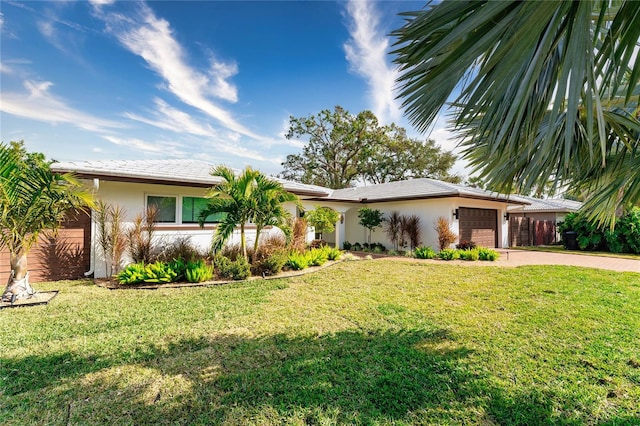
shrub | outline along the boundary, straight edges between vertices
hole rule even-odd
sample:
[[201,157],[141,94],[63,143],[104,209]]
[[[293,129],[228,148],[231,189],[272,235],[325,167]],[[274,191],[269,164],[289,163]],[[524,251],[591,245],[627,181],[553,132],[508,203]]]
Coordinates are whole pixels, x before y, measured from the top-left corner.
[[236,260],[231,262],[229,266],[229,270],[230,276],[233,280],[243,280],[251,276],[251,266],[247,260],[243,256],[239,256]]
[[342,253],[339,249],[335,248],[332,248],[327,246],[325,249],[327,257],[328,260],[333,261],[338,260],[342,257]]
[[214,256],[213,262],[214,268],[217,273],[218,277],[225,279],[230,277],[230,266],[232,261],[228,257],[218,254]]
[[122,270],[118,275],[118,280],[120,284],[135,284],[142,283],[145,278],[145,265],[142,263],[135,263],[129,265]]
[[194,283],[201,282],[213,279],[214,269],[212,265],[207,265],[202,259],[198,259],[200,260],[188,262],[186,266],[185,275],[186,281]]
[[397,211],[393,211],[389,213],[387,220],[386,218],[385,232],[389,240],[392,244],[394,250],[398,251],[398,243],[400,239],[401,227],[401,214]]
[[414,214],[409,216],[402,216],[403,220],[401,222],[401,226],[402,234],[405,235],[412,250],[419,246],[421,234],[420,229],[420,217]]
[[459,259],[460,255],[459,251],[455,249],[445,248],[440,251],[438,255],[441,259],[446,260],[454,260]]
[[483,247],[479,247],[477,248],[479,255],[479,259],[483,261],[493,261],[497,260],[500,256],[498,252],[492,249]]
[[320,266],[327,262],[328,259],[326,251],[322,248],[316,248],[318,249],[313,249],[309,251],[306,255],[308,260],[308,266]]
[[363,248],[361,244],[357,242],[354,245],[353,243],[352,249],[355,251],[362,251],[362,247]]
[[475,249],[469,249],[457,250],[459,255],[459,258],[463,260],[470,261],[475,261],[479,260],[479,254],[478,249],[473,248]]
[[306,254],[301,253],[297,252],[293,252],[289,254],[286,264],[288,267],[294,270],[301,270],[307,268],[309,265],[309,260]]
[[348,241],[344,241],[343,246],[343,250],[351,250],[352,246],[352,244]]
[[159,261],[152,263],[145,266],[144,274],[145,274],[144,282],[153,283],[168,283],[172,282],[177,281],[178,275],[174,269],[169,264],[162,262]]
[[428,247],[416,247],[413,253],[414,253],[416,258],[421,259],[432,259],[436,257],[436,253],[435,252],[431,247],[427,246]]
[[152,254],[152,244],[157,222],[158,210],[155,205],[149,205],[144,214],[139,214],[135,216],[133,223],[133,227],[128,230],[127,237],[129,249],[129,253],[134,262],[140,263],[141,262],[146,263],[150,262]]
[[283,268],[287,261],[288,257],[286,250],[281,249],[270,254],[269,256],[261,258],[254,262],[252,266],[252,273],[255,275],[259,275],[266,276],[275,275],[281,272]]
[[176,258],[178,259],[174,259],[168,263],[169,268],[173,270],[176,274],[176,278],[172,281],[179,281],[185,278],[185,276],[187,264],[182,258]]
[[306,220],[303,218],[295,218],[293,223],[292,230],[292,238],[290,244],[290,249],[296,251],[303,252],[306,248],[306,241],[307,229],[308,225]]
[[168,262],[174,259],[182,259],[186,262],[194,262],[203,257],[203,254],[191,244],[189,237],[182,237],[165,246],[157,255],[157,260]]
[[457,238],[457,235],[451,230],[449,221],[444,217],[439,217],[436,222],[434,228],[438,235],[438,240],[439,248],[441,251],[448,248]]
[[478,246],[477,245],[476,243],[472,241],[462,240],[456,246],[457,249],[465,250],[470,249],[474,249]]
[[387,254],[390,256],[395,256],[399,255],[399,252],[397,250],[391,249],[393,250],[389,250]]

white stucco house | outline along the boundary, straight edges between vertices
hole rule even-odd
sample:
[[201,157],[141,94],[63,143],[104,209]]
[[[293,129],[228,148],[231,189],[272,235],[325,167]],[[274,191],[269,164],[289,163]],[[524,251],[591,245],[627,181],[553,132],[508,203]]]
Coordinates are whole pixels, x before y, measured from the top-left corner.
[[[367,207],[380,210],[386,215],[393,210],[405,215],[417,214],[421,220],[422,244],[437,248],[437,236],[433,224],[441,215],[450,221],[452,230],[463,240],[470,240],[487,247],[507,247],[509,242],[507,213],[510,207],[528,205],[529,201],[496,193],[430,179],[418,179],[337,190],[278,179],[286,189],[300,197],[304,210],[310,210],[319,205],[331,208],[341,214],[334,233],[322,237],[340,248],[345,241],[366,243],[368,233],[358,222],[358,208]],[[197,222],[199,207],[206,202],[204,196],[207,189],[219,181],[209,173],[215,165],[196,160],[115,160],[109,161],[65,162],[51,164],[54,172],[72,172],[93,186],[97,198],[126,209],[125,225],[152,203],[161,209],[156,234],[163,242],[178,238],[188,238],[193,245],[208,248],[216,225],[214,220],[201,229]],[[90,268],[97,278],[104,273],[104,262],[95,241],[95,224],[92,220]],[[380,227],[372,236],[372,241],[392,247]],[[292,214],[299,214],[296,205],[292,203],[287,206]],[[252,242],[251,225],[247,229],[248,242]],[[313,239],[313,230],[309,231],[309,239]]]

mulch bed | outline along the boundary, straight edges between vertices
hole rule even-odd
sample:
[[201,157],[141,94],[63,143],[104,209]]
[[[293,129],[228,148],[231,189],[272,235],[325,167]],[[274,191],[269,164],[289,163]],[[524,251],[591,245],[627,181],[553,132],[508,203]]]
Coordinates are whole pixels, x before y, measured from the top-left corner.
[[0,309],[8,308],[32,306],[45,305],[50,301],[57,295],[59,291],[55,290],[56,291],[48,291],[36,292],[35,294],[28,298],[17,300],[13,304],[9,302],[4,302],[0,301]]

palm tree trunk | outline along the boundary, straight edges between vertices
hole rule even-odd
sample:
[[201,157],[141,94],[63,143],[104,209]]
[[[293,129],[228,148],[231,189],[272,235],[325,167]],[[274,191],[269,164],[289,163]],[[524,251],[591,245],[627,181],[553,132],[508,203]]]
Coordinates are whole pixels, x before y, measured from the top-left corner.
[[3,301],[13,301],[29,297],[35,293],[28,281],[27,254],[23,249],[19,249],[16,253],[11,253],[10,257],[11,275],[2,296]]
[[244,223],[242,223],[240,224],[241,234],[241,247],[245,260],[248,260],[247,252],[246,247],[245,231],[245,227]]
[[259,239],[262,228],[259,226],[256,227],[256,232],[254,244],[254,251],[253,249],[254,254],[254,258],[255,258],[255,254],[257,253],[259,245]]

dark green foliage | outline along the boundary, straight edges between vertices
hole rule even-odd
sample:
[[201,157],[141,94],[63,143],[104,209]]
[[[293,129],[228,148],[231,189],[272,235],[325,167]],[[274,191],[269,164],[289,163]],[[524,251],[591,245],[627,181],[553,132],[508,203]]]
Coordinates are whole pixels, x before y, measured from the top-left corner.
[[432,259],[436,257],[436,253],[435,252],[430,246],[425,246],[427,247],[416,247],[414,251],[415,257],[419,259]]
[[357,243],[354,243],[352,247],[353,251],[360,251],[364,248],[363,247],[360,243],[356,242]]
[[195,283],[200,282],[207,281],[212,279],[214,274],[214,269],[212,265],[207,265],[204,260],[200,259],[196,261],[188,262],[186,266],[185,275],[185,279],[189,282]]
[[173,270],[176,274],[176,278],[172,281],[179,281],[184,279],[187,266],[187,262],[186,262],[181,258],[176,258],[169,262],[168,263],[169,268]]
[[251,274],[251,266],[243,256],[238,256],[234,261],[224,256],[220,255],[216,255],[214,259],[214,266],[217,271],[219,276],[224,279],[242,280],[248,278]]
[[287,252],[282,249],[273,252],[266,256],[256,260],[254,262],[251,269],[253,275],[261,276],[266,276],[275,275],[281,272],[288,259]]
[[577,233],[577,239],[578,245],[581,250],[593,250],[610,251],[616,253],[640,253],[640,208],[636,207],[628,213],[617,220],[616,224],[613,230],[606,227],[597,226],[594,222],[587,219],[585,215],[578,213],[573,213],[567,214],[564,221],[558,224],[558,228],[562,235],[566,231],[573,231]]
[[346,250],[351,250],[352,246],[352,244],[348,241],[344,241],[343,244],[343,249]]

